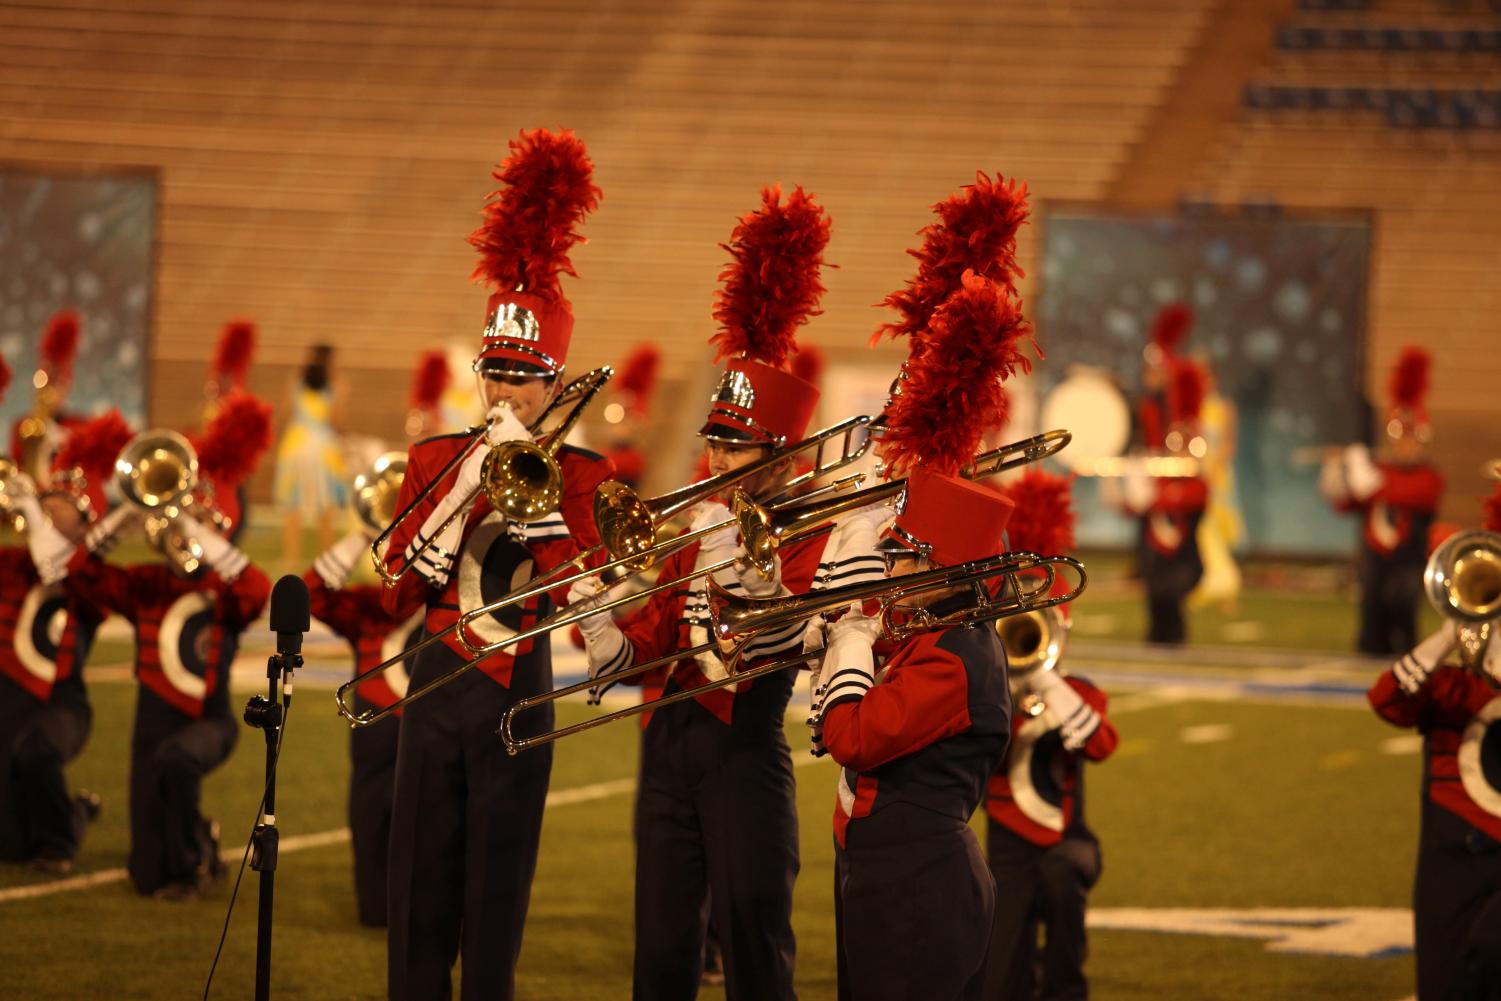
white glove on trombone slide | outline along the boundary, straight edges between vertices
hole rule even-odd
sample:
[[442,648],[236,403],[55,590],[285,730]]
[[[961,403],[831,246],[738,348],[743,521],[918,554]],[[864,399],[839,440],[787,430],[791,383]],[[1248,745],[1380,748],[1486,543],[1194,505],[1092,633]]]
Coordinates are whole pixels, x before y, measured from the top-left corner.
[[1099,727],[1101,720],[1099,713],[1089,706],[1074,688],[1055,672],[1037,670],[1030,673],[1024,683],[1026,690],[1036,694],[1041,698],[1044,708],[1042,716],[1045,725],[1050,729],[1059,729],[1065,750],[1079,751]]
[[1422,641],[1410,651],[1399,658],[1392,666],[1392,672],[1400,688],[1408,695],[1416,694],[1434,671],[1457,645],[1456,624],[1450,619],[1446,619],[1437,631]]
[[236,581],[249,564],[248,557],[230,542],[211,527],[200,522],[188,515],[181,515],[186,520],[192,522],[198,527],[191,532],[197,539],[203,554],[203,562],[228,584]]
[[848,698],[861,698],[873,686],[875,669],[873,645],[881,632],[881,621],[853,609],[828,627],[826,652],[819,673],[824,680],[814,691],[815,708],[811,718],[820,729],[825,708]]
[[368,559],[372,538],[364,530],[357,530],[348,534],[315,559],[313,568],[328,589],[335,590],[342,588],[352,570],[360,559]]
[[[609,678],[633,663],[632,649],[609,611],[605,610],[582,618],[577,624],[585,640],[589,679],[602,682],[588,691],[588,704],[597,705],[603,694],[615,684]],[[582,611],[608,601],[608,590],[596,577],[580,579],[569,589],[569,611]]]
[[66,577],[68,564],[77,547],[58,531],[44,512],[38,498],[29,494],[23,494],[14,499],[14,508],[25,520],[27,526],[26,539],[31,558],[44,585],[49,585]]
[[737,543],[738,529],[733,521],[729,508],[721,502],[705,502],[696,506],[688,528],[689,534],[725,522],[730,522],[723,530],[709,534],[700,540],[699,559],[697,563],[699,568],[728,559],[732,556]]
[[484,462],[491,448],[508,441],[531,441],[531,435],[509,406],[494,406],[487,414],[488,427],[484,434],[484,444],[474,447],[461,465],[454,485],[439,501],[407,548],[403,559],[415,562],[415,569],[437,589],[446,586],[461,544],[465,517],[456,515],[461,509],[470,505],[479,492]]

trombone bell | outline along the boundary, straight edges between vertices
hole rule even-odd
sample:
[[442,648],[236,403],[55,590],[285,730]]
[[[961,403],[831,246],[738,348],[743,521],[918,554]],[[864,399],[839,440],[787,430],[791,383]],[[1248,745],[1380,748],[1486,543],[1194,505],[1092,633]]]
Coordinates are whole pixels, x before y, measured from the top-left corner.
[[594,521],[606,550],[612,558],[641,557],[638,561],[626,564],[627,569],[639,572],[650,567],[655,559],[650,551],[655,544],[657,531],[656,517],[649,502],[644,500],[629,486],[614,480],[603,482],[597,489],[593,503]]
[[484,460],[481,472],[481,488],[492,507],[512,520],[524,523],[534,522],[560,507],[563,484],[561,468],[554,457],[543,448],[528,442],[513,441],[500,444],[490,450]]

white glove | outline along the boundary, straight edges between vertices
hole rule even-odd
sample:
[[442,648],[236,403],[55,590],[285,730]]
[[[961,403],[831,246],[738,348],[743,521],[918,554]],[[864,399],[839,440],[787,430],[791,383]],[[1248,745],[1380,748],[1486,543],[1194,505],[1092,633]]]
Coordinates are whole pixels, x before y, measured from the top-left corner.
[[730,522],[724,530],[705,536],[700,543],[700,554],[708,552],[719,554],[716,559],[701,561],[701,565],[728,559],[736,544],[738,529],[733,521],[728,506],[719,502],[703,502],[695,508],[693,517],[689,525],[689,533],[696,532],[722,522]]
[[[600,611],[581,619],[577,624],[585,640],[589,679],[602,682],[588,690],[588,705],[598,705],[604,693],[615,684],[608,678],[629,666],[633,661],[632,649],[609,611]],[[569,590],[569,609],[585,610],[603,603],[608,597],[607,589],[597,578],[591,577],[576,582]]]
[[[694,659],[707,681],[713,682],[728,678],[728,666],[715,648],[694,655]],[[689,646],[694,647],[709,642],[711,638],[708,628],[700,625],[691,625],[689,631]]]
[[520,420],[512,408],[504,405],[498,405],[491,408],[487,414],[488,427],[486,433],[487,442],[491,447],[508,441],[533,441],[533,435]]
[[781,562],[779,556],[773,556],[772,571],[770,578],[763,577],[747,558],[743,547],[737,547],[736,551],[737,561],[733,568],[734,576],[749,596],[755,598],[763,598],[775,596],[782,592],[781,573]]
[[1369,448],[1361,443],[1346,447],[1343,457],[1345,479],[1350,493],[1357,501],[1365,501],[1379,491],[1384,482],[1384,475],[1372,460]]
[[1345,466],[1342,454],[1326,456],[1322,463],[1318,483],[1318,488],[1322,496],[1332,503],[1341,503],[1348,499],[1350,491],[1345,474]]
[[1125,461],[1122,482],[1123,497],[1126,508],[1137,514],[1141,514],[1150,508],[1154,499],[1154,484],[1152,478],[1146,472],[1145,464],[1138,459],[1132,458]]
[[191,525],[187,526],[198,541],[203,553],[203,562],[214,571],[226,582],[233,582],[240,576],[249,564],[248,557],[230,542],[212,528],[184,514],[182,518],[194,523],[196,529]]
[[[1431,674],[1458,643],[1454,620],[1446,619],[1437,631],[1401,657],[1393,664],[1392,671],[1401,689],[1409,695],[1416,694]],[[1491,651],[1487,650],[1487,670],[1491,656]],[[1490,646],[1494,649],[1498,644],[1493,640]]]
[[[573,584],[568,594],[568,610],[572,612],[588,611],[609,599],[604,585],[597,576],[583,577]],[[601,611],[583,618],[576,623],[587,641],[602,638],[614,623],[610,611]]]
[[818,701],[815,716],[821,726],[824,707],[849,697],[862,698],[874,683],[874,658],[872,646],[882,630],[880,621],[852,610],[829,627],[827,649],[820,672],[825,681],[814,692]]
[[1077,752],[1094,733],[1101,721],[1099,714],[1085,702],[1075,689],[1054,672],[1037,670],[1030,673],[1023,683],[1025,689],[1039,696],[1044,706],[1043,719],[1047,728],[1060,730],[1064,749]]
[[29,551],[42,583],[49,586],[67,576],[67,566],[77,547],[58,531],[44,512],[38,500],[30,495],[16,498],[15,508],[25,518],[27,526],[27,543]]
[[127,526],[135,523],[141,519],[141,511],[130,504],[121,504],[108,512],[86,530],[84,545],[90,553],[102,556],[106,555],[114,546],[120,532]]
[[367,533],[362,530],[351,532],[315,559],[314,569],[329,590],[338,590],[343,586],[356,563],[370,551],[371,540]]

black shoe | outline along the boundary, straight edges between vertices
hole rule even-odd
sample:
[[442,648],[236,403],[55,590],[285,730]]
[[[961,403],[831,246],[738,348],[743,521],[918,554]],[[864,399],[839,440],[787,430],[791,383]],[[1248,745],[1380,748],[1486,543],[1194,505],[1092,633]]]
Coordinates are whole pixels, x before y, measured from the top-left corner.
[[31,860],[28,867],[35,872],[55,876],[67,876],[73,871],[74,865],[73,860],[69,858],[38,857]]
[[173,882],[160,887],[151,894],[153,899],[162,901],[178,903],[192,902],[198,900],[200,895],[200,889],[196,882]]
[[95,822],[102,811],[102,800],[99,795],[88,790],[80,789],[73,798],[75,804],[88,823]]
[[221,828],[219,822],[213,819],[205,819],[203,829],[203,854],[200,866],[200,875],[205,885],[221,881],[226,875],[227,869],[220,856],[220,840]]

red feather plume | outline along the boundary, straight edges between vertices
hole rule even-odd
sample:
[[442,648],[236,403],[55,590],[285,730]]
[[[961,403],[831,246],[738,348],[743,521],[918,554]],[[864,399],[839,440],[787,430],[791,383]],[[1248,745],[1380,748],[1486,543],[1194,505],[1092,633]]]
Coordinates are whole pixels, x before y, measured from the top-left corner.
[[198,454],[200,473],[221,489],[234,489],[253,474],[261,456],[271,444],[272,430],[272,406],[245,390],[235,389],[221,398],[219,411],[193,443]]
[[984,172],[977,172],[976,182],[932,207],[940,220],[921,230],[922,247],[907,252],[918,261],[917,273],[903,288],[886,297],[880,305],[893,308],[900,316],[896,322],[882,324],[870,340],[873,345],[884,335],[922,337],[935,311],[960,287],[965,273],[972,270],[1014,292],[1016,278],[1024,275],[1016,261],[1017,230],[1029,219],[1026,182],[1006,181],[998,174],[993,182]]
[[452,375],[445,352],[440,351],[428,351],[423,353],[415,370],[410,395],[410,405],[412,409],[427,412],[436,411],[443,394],[452,383]]
[[1428,352],[1420,347],[1409,345],[1403,348],[1392,370],[1389,385],[1389,392],[1393,406],[1409,409],[1421,407],[1428,392],[1431,358]]
[[74,425],[53,460],[53,470],[63,470],[76,467],[82,471],[87,483],[100,488],[111,475],[118,455],[133,437],[134,432],[116,408],[100,416]]
[[1172,357],[1187,335],[1194,321],[1194,312],[1186,303],[1177,302],[1167,305],[1159,312],[1154,320],[1151,333],[1152,342],[1158,346],[1167,357]]
[[256,336],[256,328],[253,322],[246,320],[234,320],[227,323],[221,333],[211,365],[211,377],[223,393],[232,387],[243,388],[254,355]]
[[1207,375],[1198,363],[1189,359],[1174,359],[1168,391],[1168,406],[1171,423],[1198,421],[1207,389]]
[[62,310],[51,316],[40,346],[40,363],[53,382],[66,384],[70,382],[80,334],[80,318],[78,313],[72,310]]
[[1007,394],[1000,382],[1018,370],[1030,371],[1030,362],[1019,349],[1032,338],[1031,326],[1021,313],[1019,301],[1009,288],[973,272],[964,273],[961,288],[936,311],[928,327],[925,350],[914,351],[905,366],[906,378],[889,409],[885,459],[894,469],[904,470],[920,464],[939,473],[954,474],[973,459],[985,431],[1005,423],[1008,409]]
[[655,387],[661,360],[661,351],[655,344],[643,344],[637,346],[625,360],[620,373],[615,382],[620,392],[628,398],[631,408],[644,412],[649,406]]
[[712,315],[722,328],[709,341],[717,346],[716,360],[744,356],[774,367],[783,367],[794,350],[796,329],[821,312],[817,307],[825,289],[818,279],[830,233],[830,222],[823,209],[799,186],[794,188],[783,205],[779,185],[763,189],[761,208],[740,218],[728,243],[721,245],[733,258],[719,276],[724,287],[716,292]]
[[1491,495],[1483,503],[1483,511],[1482,528],[1487,531],[1501,533],[1501,483],[1498,483]]
[[3,357],[0,357],[0,400],[2,402],[11,382],[13,373],[10,367]]
[[525,131],[509,143],[510,154],[495,169],[492,175],[502,186],[488,197],[481,225],[468,239],[481,255],[472,276],[502,290],[521,289],[549,299],[561,295],[560,274],[577,275],[569,256],[570,249],[585,240],[575,229],[597,205],[602,193],[592,182],[593,167],[583,143],[568,129],[555,133],[541,129]]
[[792,359],[791,366],[792,373],[805,381],[815,386],[820,386],[823,373],[826,367],[826,357],[823,351],[815,346],[810,345],[801,347]]
[[1072,506],[1072,479],[1031,467],[1023,475],[1002,488],[1002,492],[1016,503],[1006,527],[1011,549],[1047,554],[1066,553],[1074,547],[1076,515]]

